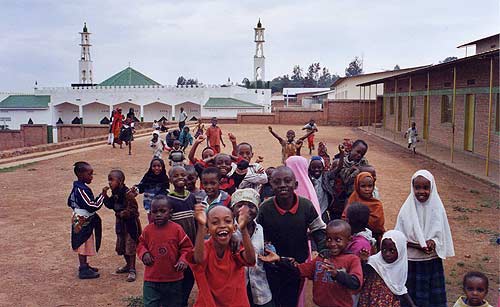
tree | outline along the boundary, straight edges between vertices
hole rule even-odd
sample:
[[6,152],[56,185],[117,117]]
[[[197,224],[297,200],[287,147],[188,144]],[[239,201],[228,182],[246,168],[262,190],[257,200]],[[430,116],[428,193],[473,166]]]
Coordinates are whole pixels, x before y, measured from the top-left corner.
[[245,77],[242,81],[242,84],[247,88],[249,88],[251,83],[250,84],[250,80],[249,79]]
[[393,69],[394,70],[400,70],[401,69],[399,65],[397,64],[396,64]]
[[179,76],[181,77],[178,77],[177,82],[178,87],[180,85],[184,85],[186,84],[186,80],[183,76]]
[[447,57],[442,61],[439,62],[441,63],[445,63],[457,60],[459,58],[455,57]]
[[185,84],[186,85],[198,85],[198,81],[197,79],[193,79],[191,78],[187,80]]
[[[321,75],[319,78],[318,83],[318,87],[330,87],[333,82],[334,82],[333,77],[330,73],[328,69],[329,68],[323,67]],[[335,80],[339,77],[337,76],[336,76]]]
[[186,79],[185,77],[181,76],[177,78],[177,86],[197,85],[199,84],[198,79],[194,78],[192,78]]
[[359,58],[356,56],[349,64],[349,65],[345,70],[345,75],[346,77],[350,77],[359,75],[363,73],[362,64]]
[[301,67],[299,65],[295,65],[293,69],[293,74],[292,72],[291,80],[296,81],[301,81],[303,80],[303,76],[302,75],[303,71]]

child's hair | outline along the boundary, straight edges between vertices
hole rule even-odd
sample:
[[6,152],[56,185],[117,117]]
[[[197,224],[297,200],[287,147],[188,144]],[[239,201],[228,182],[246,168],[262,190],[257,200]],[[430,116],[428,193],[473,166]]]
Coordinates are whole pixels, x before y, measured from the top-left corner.
[[154,197],[151,203],[151,206],[153,206],[155,202],[164,201],[167,205],[168,208],[172,209],[172,203],[168,200],[167,196],[160,194]]
[[251,152],[253,152],[253,148],[251,144],[246,142],[242,142],[237,145],[237,150],[239,153],[240,146],[245,145],[249,146]]
[[86,168],[90,166],[90,164],[86,162],[82,161],[81,161],[74,163],[74,172],[76,176],[79,176]]
[[191,129],[187,126],[185,126],[184,125],[183,130],[185,130],[189,132],[190,130]]
[[212,117],[211,120],[217,120],[217,117]]
[[202,156],[203,154],[206,150],[212,150],[213,152],[213,148],[211,147],[205,147],[201,152]]
[[120,182],[124,183],[125,181],[125,175],[122,170],[113,169],[115,170],[111,170],[109,174],[111,176],[116,176],[117,179],[121,181]]
[[368,151],[368,145],[364,140],[360,139],[359,139],[357,140],[352,144],[352,148],[354,148],[358,145],[361,144],[365,146]]
[[188,173],[192,173],[197,174],[195,167],[192,165],[185,165],[184,168],[187,174]]
[[[233,211],[229,208],[225,206],[221,205],[216,205],[209,207],[209,209],[207,211],[207,219],[209,215],[209,214],[214,208],[219,207],[225,208],[230,211],[233,216],[233,220],[234,219],[234,215]],[[208,221],[207,222],[208,224]]]
[[221,179],[221,175],[220,170],[218,167],[208,167],[204,169],[201,174],[201,178],[203,178],[204,175],[215,174],[219,180]]
[[174,144],[179,144],[180,146],[180,141],[176,139],[177,140],[174,140],[173,144],[176,145]]
[[168,174],[169,177],[172,178],[172,174],[174,171],[175,170],[181,169],[185,171],[186,171],[185,167],[180,165],[175,165],[177,166],[172,166],[169,171]]
[[350,225],[346,221],[339,219],[334,219],[328,223],[327,227],[338,227],[340,226],[348,228],[350,234],[351,229]]
[[485,287],[487,292],[489,288],[489,281],[487,277],[484,273],[476,271],[472,271],[467,273],[466,273],[463,278],[463,287],[465,290],[467,279],[475,277],[483,279],[485,282]]
[[221,153],[220,153],[216,155],[214,161],[216,164],[217,162],[217,161],[224,157],[227,158],[231,159],[231,156],[227,154]]
[[353,203],[349,205],[347,209],[346,216],[351,227],[353,231],[359,232],[366,228],[369,220],[370,210],[367,206],[357,202],[353,202]]

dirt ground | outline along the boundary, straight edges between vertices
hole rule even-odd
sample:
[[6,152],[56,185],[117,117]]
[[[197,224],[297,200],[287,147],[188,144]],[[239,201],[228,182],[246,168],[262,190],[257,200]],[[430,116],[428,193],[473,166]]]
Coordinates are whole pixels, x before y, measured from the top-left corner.
[[[94,168],[93,191],[97,194],[106,183],[108,172],[114,168],[122,169],[127,176],[126,183],[130,186],[138,182],[147,170],[152,153],[146,144],[150,138],[142,138],[133,143],[133,155],[128,157],[126,149],[100,148],[40,162],[0,172],[0,238],[1,242],[0,267],[3,276],[0,280],[0,306],[125,306],[124,297],[141,295],[143,266],[138,264],[138,280],[133,283],[126,283],[125,276],[112,273],[124,262],[115,252],[114,214],[104,207],[99,213],[103,220],[103,243],[98,256],[90,259],[91,264],[100,268],[101,278],[93,280],[77,280],[77,256],[69,247],[71,210],[65,205],[74,179],[72,168],[73,163],[80,160],[88,161]],[[495,241],[498,236],[499,190],[418,156],[414,158],[404,149],[375,137],[369,136],[355,129],[338,127],[321,127],[315,141],[326,141],[331,157],[336,153],[335,147],[344,137],[365,139],[370,146],[366,158],[377,168],[377,182],[384,205],[387,230],[393,227],[400,207],[409,193],[411,176],[417,169],[429,169],[436,179],[440,195],[445,204],[453,234],[456,256],[445,261],[448,296],[451,305],[461,293],[461,284],[464,271],[479,270],[487,274],[490,279],[489,301],[494,305],[497,299],[499,258],[498,247]],[[254,145],[255,154],[265,156],[264,166],[280,165],[280,146],[263,125],[222,125],[223,133],[233,132],[240,141],[244,140]],[[276,126],[275,131],[283,137],[288,129],[295,129],[300,136],[299,126]],[[303,155],[308,157],[307,150],[303,150]],[[142,195],[137,200],[142,204]]]

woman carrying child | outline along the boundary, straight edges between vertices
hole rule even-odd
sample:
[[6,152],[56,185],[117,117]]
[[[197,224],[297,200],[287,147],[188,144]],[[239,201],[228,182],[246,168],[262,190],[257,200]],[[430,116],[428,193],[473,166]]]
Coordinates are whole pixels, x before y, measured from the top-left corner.
[[403,205],[398,216],[395,228],[406,235],[408,243],[408,277],[406,286],[411,297],[418,306],[445,307],[447,303],[444,272],[442,259],[454,256],[454,247],[450,229],[445,209],[438,193],[436,184],[433,176],[428,170],[419,170],[412,176],[410,194]]
[[116,273],[120,274],[128,272],[127,281],[132,282],[136,280],[135,259],[136,261],[136,249],[139,237],[141,233],[141,226],[139,218],[138,205],[133,195],[129,193],[129,190],[125,184],[125,176],[123,172],[119,170],[112,170],[108,176],[109,186],[112,192],[111,198],[105,194],[104,203],[107,208],[114,210],[116,219],[115,230],[117,235],[116,248],[117,255],[123,255],[127,265],[117,268]]

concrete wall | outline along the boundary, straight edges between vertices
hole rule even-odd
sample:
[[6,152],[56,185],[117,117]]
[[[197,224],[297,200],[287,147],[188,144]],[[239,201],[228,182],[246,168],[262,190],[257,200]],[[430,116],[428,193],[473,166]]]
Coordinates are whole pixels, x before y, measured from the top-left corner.
[[23,147],[34,146],[48,143],[47,134],[47,125],[43,124],[38,125],[21,125],[20,130],[16,130],[0,131],[0,150],[4,150]]
[[109,132],[109,125],[86,125],[88,124],[80,125],[69,125],[63,124],[65,125],[57,125],[57,137],[59,142],[67,141],[69,140],[90,137],[96,136],[105,135]]

